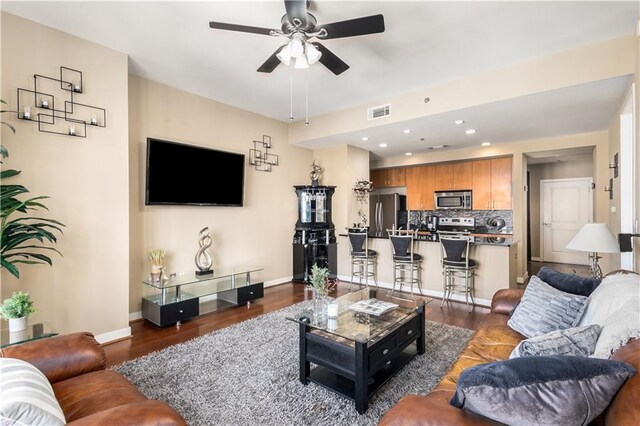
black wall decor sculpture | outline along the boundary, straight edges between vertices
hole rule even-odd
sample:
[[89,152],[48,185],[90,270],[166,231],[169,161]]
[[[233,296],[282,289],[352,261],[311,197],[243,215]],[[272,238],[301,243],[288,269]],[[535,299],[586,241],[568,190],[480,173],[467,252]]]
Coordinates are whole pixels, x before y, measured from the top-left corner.
[[[106,109],[78,102],[76,98],[84,92],[83,72],[70,68],[61,66],[59,79],[39,74],[33,74],[34,84],[33,90],[17,88],[17,113],[19,119],[33,121],[38,123],[38,130],[42,132],[66,135],[76,137],[87,138],[87,126],[106,128]],[[61,92],[66,99],[62,102],[55,102],[63,96],[56,97],[52,92]],[[63,126],[59,123],[60,119],[69,126]]]
[[[278,155],[272,154],[267,151],[271,148],[271,137],[268,135],[263,135],[262,141],[258,141],[254,140],[253,142],[254,148],[249,150],[249,163],[254,166],[256,170],[261,171],[268,172],[272,171],[272,166],[277,166],[279,159]],[[260,149],[259,143],[263,147]]]

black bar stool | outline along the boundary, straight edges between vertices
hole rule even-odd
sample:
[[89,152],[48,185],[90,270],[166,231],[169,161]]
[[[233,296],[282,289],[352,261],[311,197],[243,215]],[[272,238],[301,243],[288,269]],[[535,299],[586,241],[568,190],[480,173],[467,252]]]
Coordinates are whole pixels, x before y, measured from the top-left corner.
[[[463,291],[465,295],[465,300],[470,312],[475,305],[474,294],[474,272],[477,265],[475,261],[469,258],[469,249],[471,241],[471,237],[466,235],[449,235],[439,234],[442,251],[443,287],[444,292],[441,307],[442,308],[445,302],[451,300],[451,296],[454,291]],[[455,283],[455,278],[464,279],[464,285]],[[471,298],[471,305],[469,305],[469,298]]]
[[366,280],[364,284],[368,286],[368,278],[372,276],[375,286],[378,287],[376,273],[377,257],[378,253],[374,250],[368,249],[368,239],[367,228],[347,228],[349,240],[351,245],[351,277],[349,285],[349,292],[355,276],[358,278],[360,287],[362,287],[362,279]]
[[422,256],[414,252],[415,236],[417,231],[409,230],[387,230],[390,239],[393,257],[393,287],[391,293],[396,290],[396,284],[399,284],[399,291],[402,291],[402,286],[406,284],[410,285],[412,296],[414,293],[414,285],[417,287],[421,295],[423,294],[421,288],[421,272]]

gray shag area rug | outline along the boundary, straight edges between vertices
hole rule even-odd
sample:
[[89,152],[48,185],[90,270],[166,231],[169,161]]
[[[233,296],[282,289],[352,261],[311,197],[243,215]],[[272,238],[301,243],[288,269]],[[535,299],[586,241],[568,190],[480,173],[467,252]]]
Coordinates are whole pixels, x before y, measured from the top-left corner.
[[305,386],[300,383],[298,354],[299,328],[297,324],[284,318],[288,315],[301,311],[306,301],[155,352],[114,367],[150,398],[166,402],[173,407],[192,425],[374,425],[403,396],[409,394],[426,394],[439,382],[473,334],[472,330],[426,321],[426,353],[414,359],[372,396],[366,414],[358,415],[352,402],[313,383]]

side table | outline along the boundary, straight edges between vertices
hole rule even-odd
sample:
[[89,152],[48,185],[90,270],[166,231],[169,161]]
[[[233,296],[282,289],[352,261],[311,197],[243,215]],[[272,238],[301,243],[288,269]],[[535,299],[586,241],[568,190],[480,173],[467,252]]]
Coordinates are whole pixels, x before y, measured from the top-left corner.
[[9,328],[0,330],[0,348],[39,339],[51,337],[58,335],[57,330],[48,322],[42,321],[40,322],[28,322],[26,329],[18,332],[9,332]]

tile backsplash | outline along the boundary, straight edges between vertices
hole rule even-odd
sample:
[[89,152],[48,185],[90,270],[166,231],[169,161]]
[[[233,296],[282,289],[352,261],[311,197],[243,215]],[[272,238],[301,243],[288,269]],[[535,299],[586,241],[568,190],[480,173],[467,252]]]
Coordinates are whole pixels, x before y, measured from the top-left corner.
[[440,217],[474,217],[476,221],[476,228],[482,227],[486,227],[489,220],[499,218],[505,221],[505,225],[502,229],[502,232],[512,232],[513,228],[513,212],[510,210],[433,210],[429,211],[409,211],[409,224],[411,229],[415,229],[420,228],[420,224],[426,222],[426,216],[433,215]]

